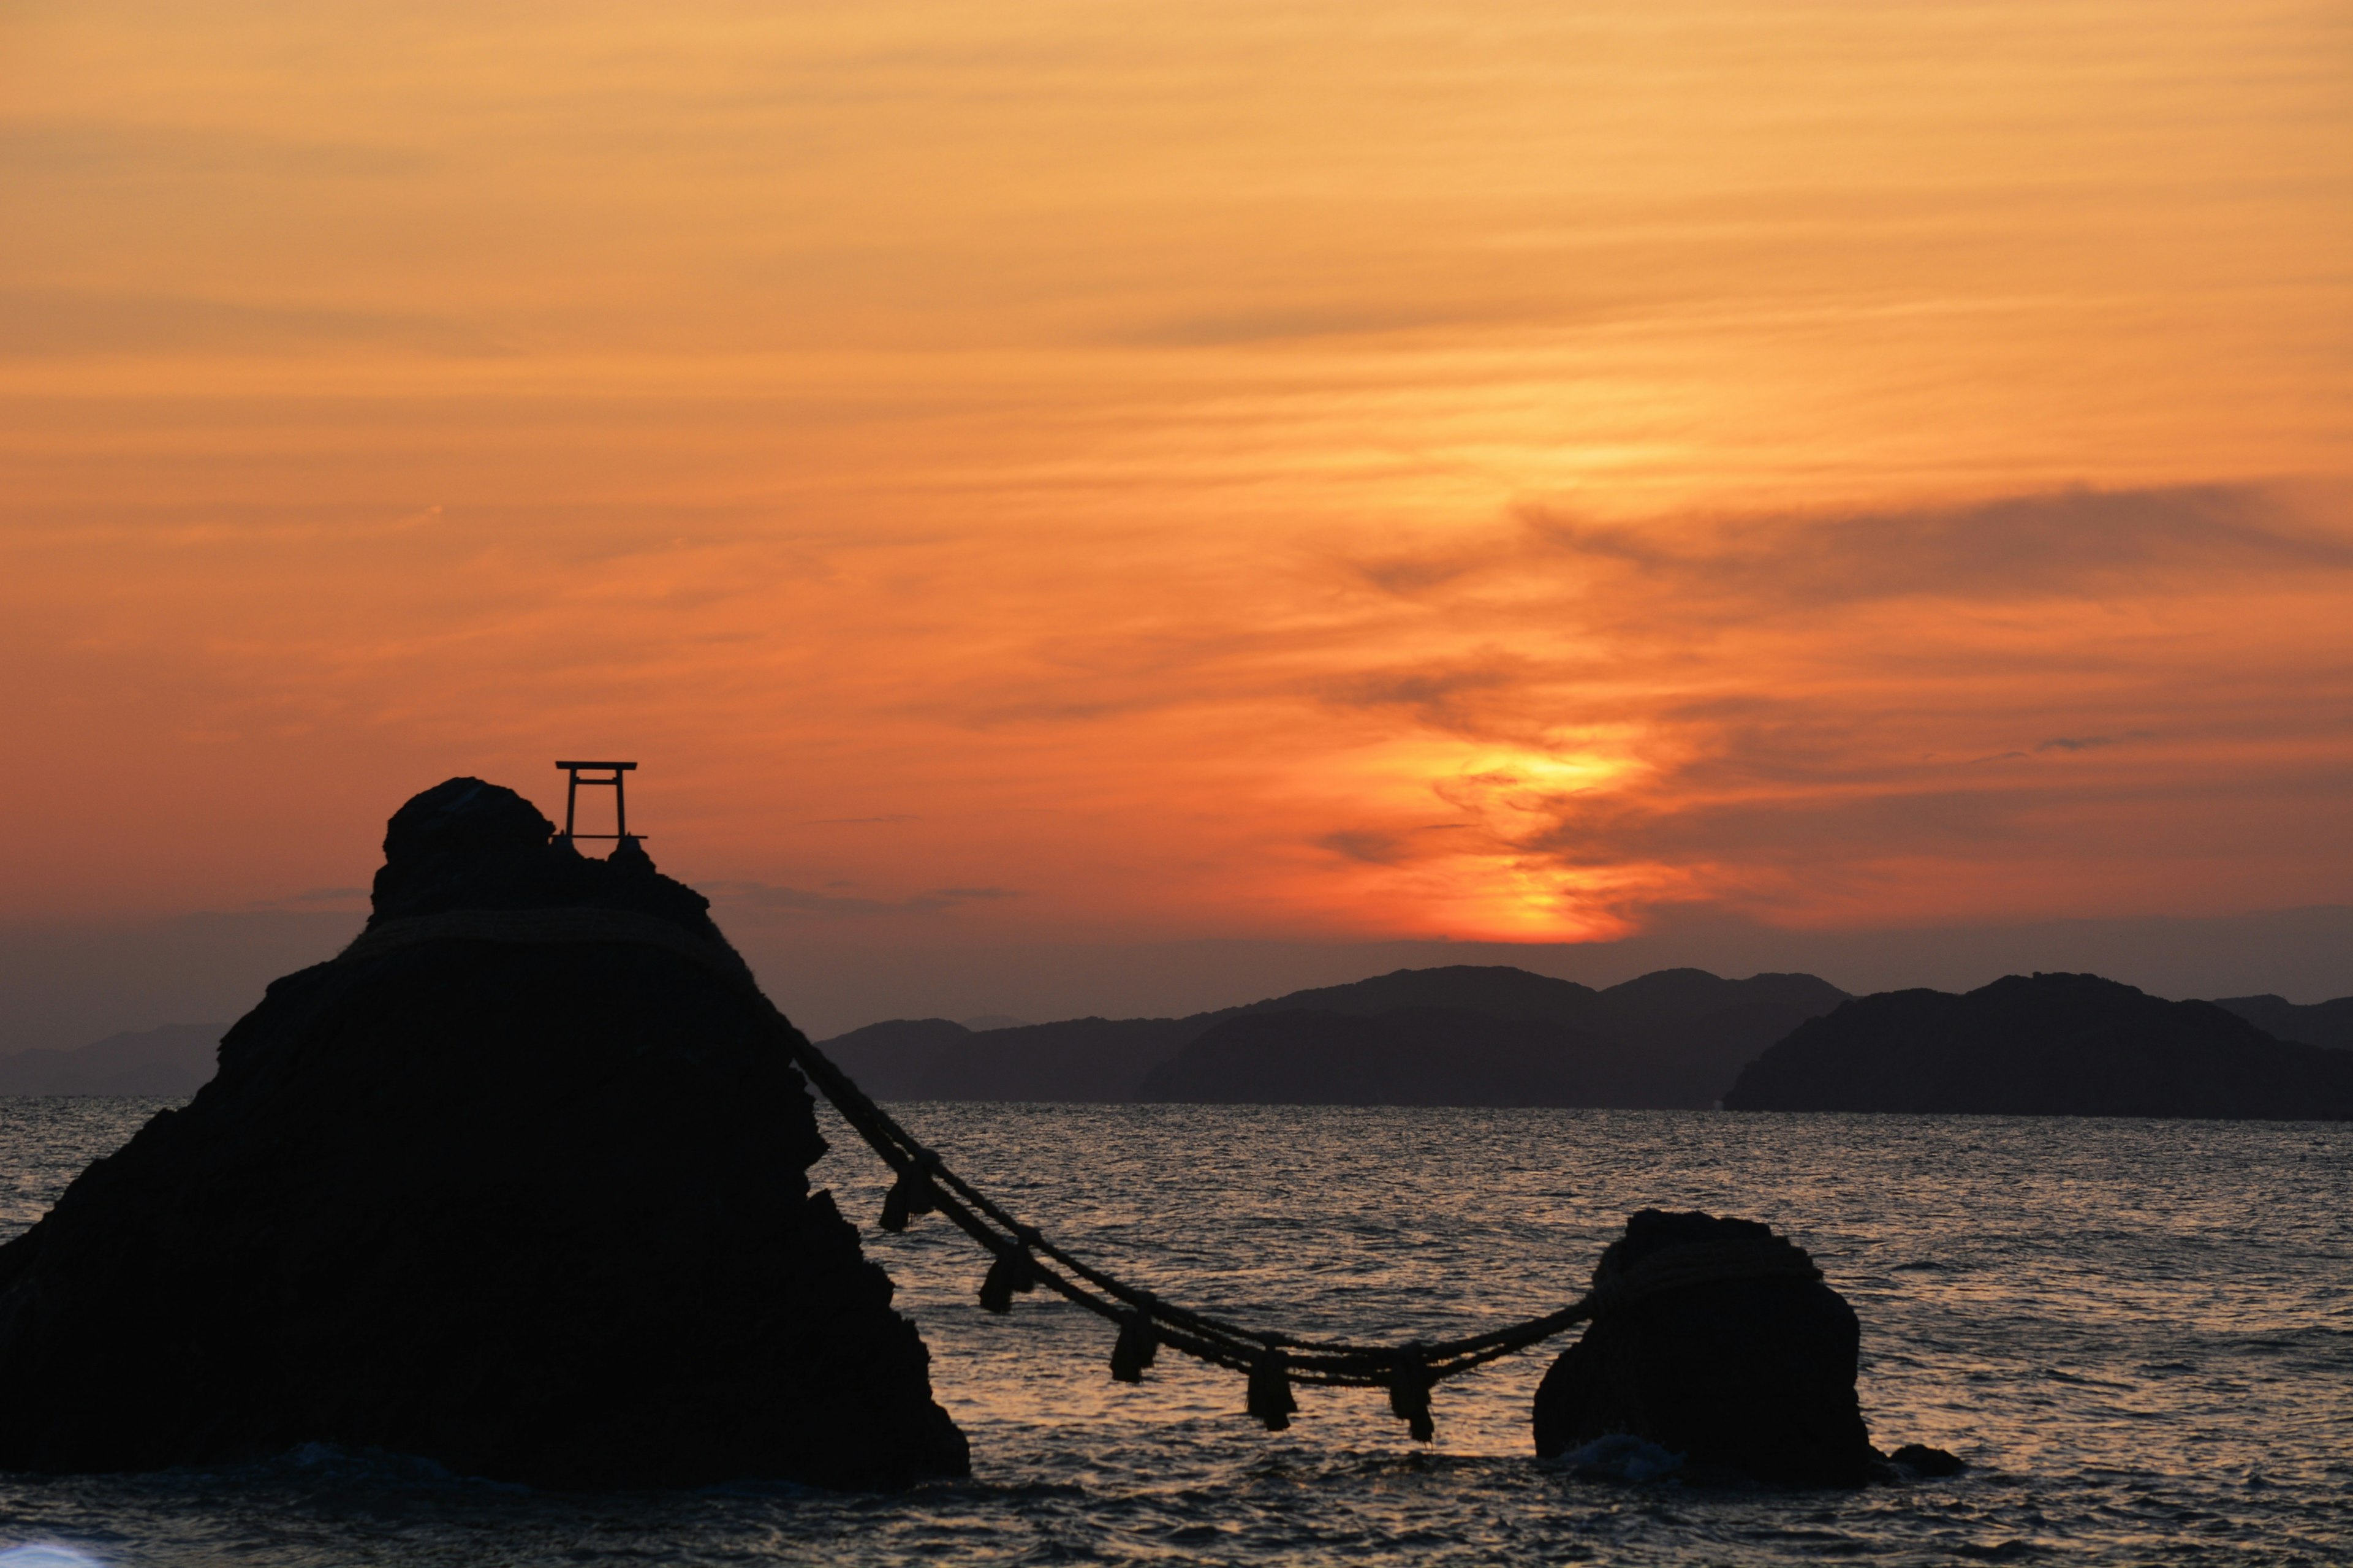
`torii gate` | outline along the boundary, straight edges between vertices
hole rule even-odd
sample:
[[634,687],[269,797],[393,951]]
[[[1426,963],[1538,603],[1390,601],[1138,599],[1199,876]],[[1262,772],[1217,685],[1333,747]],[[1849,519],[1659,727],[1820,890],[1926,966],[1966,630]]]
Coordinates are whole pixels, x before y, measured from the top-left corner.
[[[641,838],[643,835],[629,835],[627,829],[623,775],[639,766],[635,761],[558,761],[554,765],[568,773],[566,816],[563,837],[568,840],[581,837],[622,841]],[[615,790],[616,830],[613,834],[576,834],[575,829],[577,793],[582,786],[610,787]],[[582,778],[584,770],[609,773],[608,777]]]

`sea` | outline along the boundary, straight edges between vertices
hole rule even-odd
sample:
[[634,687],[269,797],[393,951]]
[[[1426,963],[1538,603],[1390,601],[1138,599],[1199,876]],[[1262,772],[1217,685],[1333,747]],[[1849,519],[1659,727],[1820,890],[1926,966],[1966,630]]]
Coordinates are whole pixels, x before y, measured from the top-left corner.
[[[921,1104],[895,1108],[949,1163],[1068,1247],[1175,1298],[1256,1325],[1366,1340],[1438,1339],[1542,1313],[1579,1296],[1599,1251],[1637,1208],[1703,1209],[1765,1220],[1806,1247],[1862,1319],[1861,1400],[1876,1444],[1930,1443],[1968,1461],[1960,1476],[1845,1491],[1696,1484],[1662,1451],[1624,1442],[1540,1462],[1530,1445],[1530,1397],[1557,1346],[1542,1347],[1440,1386],[1434,1443],[1415,1444],[1376,1392],[1304,1389],[1291,1429],[1269,1434],[1246,1416],[1241,1379],[1165,1353],[1141,1386],[1111,1383],[1105,1325],[1041,1293],[995,1318],[976,1305],[983,1260],[935,1216],[896,1237],[875,1229],[882,1168],[838,1121],[816,1178],[858,1223],[931,1348],[934,1389],[972,1441],[973,1476],[891,1494],[837,1494],[776,1484],[582,1498],[456,1477],[415,1458],[313,1446],[236,1467],[79,1478],[0,1477],[0,1568],[223,1564],[1162,1563],[2348,1563],[2353,1549],[2353,1124],[1521,1110]],[[29,1226],[87,1161],[120,1144],[164,1100],[0,1099],[0,1235]]]

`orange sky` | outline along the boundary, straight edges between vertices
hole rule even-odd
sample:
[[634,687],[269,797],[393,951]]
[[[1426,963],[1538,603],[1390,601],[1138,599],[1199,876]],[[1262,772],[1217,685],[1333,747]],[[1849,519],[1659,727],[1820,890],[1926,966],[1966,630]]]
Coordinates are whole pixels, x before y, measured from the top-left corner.
[[0,643],[14,744],[1,786],[0,921],[248,908],[364,883],[384,816],[414,789],[472,771],[560,806],[558,754],[639,758],[634,810],[664,868],[716,889],[727,921],[1030,936],[1609,937],[1690,905],[1815,928],[2353,903],[2353,9],[2342,4],[1380,4],[346,5],[17,0],[0,17]]

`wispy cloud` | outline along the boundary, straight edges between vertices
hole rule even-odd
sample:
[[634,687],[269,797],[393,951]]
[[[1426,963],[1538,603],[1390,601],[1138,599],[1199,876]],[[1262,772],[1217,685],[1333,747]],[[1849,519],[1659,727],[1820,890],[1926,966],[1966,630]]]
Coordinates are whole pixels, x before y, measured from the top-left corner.
[[[1314,837],[1338,862],[1558,889],[1623,921],[1659,900],[1717,899],[1746,908],[1891,896],[1906,878],[1920,899],[2001,898],[1984,875],[2078,881],[2077,896],[2142,878],[2128,863],[2232,837],[2196,804],[2265,789],[2289,816],[2311,816],[2353,760],[2311,715],[2353,699],[2353,659],[2311,640],[2310,630],[2353,590],[2353,533],[2333,517],[2256,487],[2137,491],[2063,490],[1958,507],[1596,523],[1531,507],[1484,540],[1351,565],[1358,579],[1405,607],[1396,620],[1370,616],[1358,650],[1380,662],[1314,682],[1317,701],[1463,742],[1459,763],[1429,774],[1429,794],[1457,812],[1457,836],[1401,830],[1416,804],[1400,796],[1389,821],[1356,819]],[[1411,625],[1425,642],[1468,636],[1477,646],[1400,668],[1370,627]],[[2182,841],[2162,847],[2143,838],[2149,821],[2182,817]],[[2283,773],[2274,758],[2293,752],[2314,765]]]
[[807,889],[749,880],[712,880],[699,884],[722,907],[759,916],[861,921],[898,916],[935,914],[976,902],[991,902],[1019,897],[1018,890],[999,887],[941,887],[894,898],[875,898]]
[[484,357],[501,352],[487,337],[458,321],[413,314],[265,301],[244,301],[163,294],[16,289],[0,290],[0,356],[42,358],[90,354],[274,354],[337,347],[360,347],[439,356]]
[[[1519,508],[1519,528],[1496,532],[1482,548],[1455,543],[1424,553],[1369,557],[1356,565],[1365,581],[1400,596],[1440,595],[1496,576],[1551,578],[1579,589],[1583,618],[1615,619],[1659,611],[1661,595],[1714,615],[1774,613],[1903,598],[1998,604],[2085,595],[2215,573],[2241,575],[2290,570],[2353,574],[2353,536],[2315,527],[2261,488],[2210,486],[2126,492],[2082,489],[2000,499],[1968,506],[1818,515],[1666,518],[1638,523],[1592,521],[1540,503]],[[1631,594],[1635,599],[1614,616],[1609,594]]]
[[460,769],[525,783],[596,736],[645,759],[630,804],[664,864],[775,881],[740,908],[892,941],[898,921],[977,931],[1559,935],[1711,900],[1800,920],[2341,899],[2353,510],[2232,479],[2343,470],[2342,268],[2342,54],[2318,8],[2152,0],[2066,8],[2069,47],[2052,47],[2051,6],[1876,7],[1859,73],[1852,16],[1718,4],[1704,27],[1661,25],[1653,6],[1501,5],[1471,28],[1429,6],[1345,27],[1300,8],[948,5],[607,8],[523,37],[497,7],[391,8],[357,29],[337,7],[17,6],[0,26],[14,94],[0,121],[0,663],[11,671],[23,832],[0,847],[0,903],[13,909],[214,907],[325,879],[406,790]]
[[93,177],[179,183],[209,177],[234,176],[253,179],[317,179],[341,182],[419,175],[443,166],[446,161],[409,142],[354,140],[279,134],[251,127],[198,121],[170,123],[121,119],[11,117],[0,120],[0,171],[20,179],[87,180]]

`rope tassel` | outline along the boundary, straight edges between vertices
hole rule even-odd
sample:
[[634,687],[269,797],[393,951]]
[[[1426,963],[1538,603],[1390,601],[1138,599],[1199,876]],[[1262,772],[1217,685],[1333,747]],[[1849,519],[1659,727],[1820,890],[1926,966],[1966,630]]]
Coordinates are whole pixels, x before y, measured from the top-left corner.
[[894,1231],[920,1214],[938,1211],[989,1252],[993,1260],[979,1291],[982,1306],[996,1313],[1009,1312],[1012,1296],[1044,1287],[1074,1306],[1121,1326],[1113,1376],[1139,1375],[1160,1345],[1215,1366],[1248,1372],[1250,1415],[1281,1431],[1298,1408],[1290,1384],[1293,1376],[1325,1386],[1389,1388],[1393,1410],[1427,1440],[1429,1387],[1658,1294],[1718,1279],[1819,1279],[1821,1274],[1803,1251],[1784,1238],[1671,1247],[1626,1270],[1597,1275],[1592,1291],[1553,1313],[1439,1343],[1395,1347],[1274,1336],[1151,1296],[1059,1247],[947,1166],[773,1007],[739,954],[722,939],[693,936],[667,919],[617,910],[465,910],[391,921],[362,936],[335,961],[345,964],[418,943],[451,941],[536,944],[617,942],[657,950],[694,963],[743,995],[765,1032],[895,1173],[881,1223]]
[[1395,1416],[1407,1423],[1412,1439],[1428,1444],[1435,1437],[1430,1402],[1433,1381],[1421,1346],[1409,1345],[1388,1373],[1390,1409]]
[[1111,1359],[1111,1375],[1114,1381],[1128,1384],[1142,1383],[1144,1370],[1153,1364],[1158,1346],[1158,1338],[1147,1318],[1142,1312],[1132,1310],[1123,1317]]
[[1010,1312],[1012,1294],[1032,1292],[1037,1287],[1036,1268],[1026,1248],[1008,1247],[997,1253],[978,1291],[979,1301],[984,1310],[999,1315]]
[[1281,1431],[1288,1428],[1291,1415],[1299,1410],[1289,1380],[1286,1359],[1281,1350],[1271,1347],[1261,1352],[1253,1363],[1249,1374],[1247,1411],[1271,1431]]
[[[978,1295],[985,1310],[1008,1313],[1013,1296],[1044,1287],[1073,1305],[1119,1325],[1111,1371],[1121,1382],[1139,1377],[1162,1345],[1205,1363],[1249,1373],[1249,1412],[1272,1430],[1284,1430],[1298,1408],[1291,1384],[1294,1375],[1323,1385],[1390,1389],[1392,1409],[1424,1441],[1431,1436],[1427,1405],[1433,1384],[1530,1347],[1641,1295],[1711,1278],[1820,1278],[1801,1250],[1777,1237],[1778,1257],[1706,1258],[1659,1279],[1660,1260],[1645,1259],[1619,1289],[1597,1277],[1595,1290],[1550,1314],[1440,1343],[1393,1347],[1306,1340],[1283,1340],[1149,1296],[1059,1247],[949,1168],[774,1009],[732,947],[686,935],[670,922],[621,911],[584,910],[428,916],[391,923],[346,950],[343,959],[370,955],[388,944],[430,940],[636,942],[680,954],[719,974],[746,995],[781,1047],[897,1175],[884,1204],[884,1226],[895,1229],[923,1212],[942,1213],[993,1255]],[[528,916],[528,929],[505,923]],[[1699,1250],[1679,1247],[1663,1257]]]
[[936,1205],[934,1189],[928,1177],[911,1173],[900,1174],[886,1194],[879,1222],[881,1228],[892,1233],[903,1232],[911,1217],[935,1212]]

